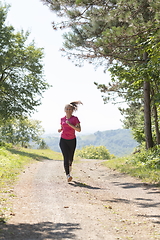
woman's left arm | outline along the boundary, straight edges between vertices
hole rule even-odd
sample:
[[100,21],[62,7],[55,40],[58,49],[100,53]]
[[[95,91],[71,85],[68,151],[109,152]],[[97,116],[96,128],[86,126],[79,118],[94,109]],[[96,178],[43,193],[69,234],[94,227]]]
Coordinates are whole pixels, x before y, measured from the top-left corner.
[[77,123],[75,126],[68,121],[66,121],[67,124],[75,130],[79,132],[81,132],[81,128],[80,123]]

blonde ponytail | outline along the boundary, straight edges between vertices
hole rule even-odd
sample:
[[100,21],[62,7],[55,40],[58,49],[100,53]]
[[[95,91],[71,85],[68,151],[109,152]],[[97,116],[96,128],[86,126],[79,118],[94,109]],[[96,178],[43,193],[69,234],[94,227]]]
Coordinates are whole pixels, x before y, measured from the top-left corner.
[[75,101],[68,104],[74,109],[72,110],[76,111],[78,109],[78,105],[82,104],[82,105],[84,104],[80,101]]

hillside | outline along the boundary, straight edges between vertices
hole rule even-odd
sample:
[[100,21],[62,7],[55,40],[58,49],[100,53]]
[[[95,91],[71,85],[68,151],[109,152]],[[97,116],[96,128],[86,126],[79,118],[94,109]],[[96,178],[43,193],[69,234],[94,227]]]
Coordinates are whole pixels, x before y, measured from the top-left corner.
[[[119,129],[115,130],[99,131],[89,135],[83,135],[77,134],[77,149],[81,149],[83,147],[90,145],[98,146],[102,145],[106,147],[109,151],[110,153],[115,155],[116,156],[124,156],[133,152],[134,148],[139,144],[133,139],[131,132],[131,130],[127,129]],[[59,143],[59,137],[52,135],[46,135],[43,137],[49,148],[57,152],[60,152]]]

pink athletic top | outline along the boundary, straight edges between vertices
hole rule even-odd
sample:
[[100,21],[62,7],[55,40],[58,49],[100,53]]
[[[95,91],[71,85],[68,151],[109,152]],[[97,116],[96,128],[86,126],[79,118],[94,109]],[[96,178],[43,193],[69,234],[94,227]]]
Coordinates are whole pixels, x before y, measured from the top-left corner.
[[61,122],[62,130],[61,137],[65,139],[70,140],[76,138],[75,134],[75,130],[66,123],[67,120],[73,125],[75,126],[77,123],[80,123],[79,119],[77,117],[73,116],[70,117],[72,118],[67,119],[66,116],[62,118],[61,117]]

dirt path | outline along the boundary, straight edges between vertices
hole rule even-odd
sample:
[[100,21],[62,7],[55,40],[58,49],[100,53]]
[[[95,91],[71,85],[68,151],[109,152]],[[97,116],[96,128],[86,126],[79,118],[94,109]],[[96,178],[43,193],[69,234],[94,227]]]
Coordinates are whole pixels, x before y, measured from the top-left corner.
[[146,185],[135,179],[108,169],[101,165],[98,160],[84,160],[74,163],[73,170],[73,182],[67,184],[62,161],[50,160],[43,160],[45,161],[35,163],[29,166],[21,175],[15,187],[14,191],[17,197],[13,201],[13,209],[14,215],[3,228],[0,237],[1,240],[52,240],[66,239],[85,240],[97,240],[102,239],[109,240],[124,239],[145,240],[160,239],[160,190]]

